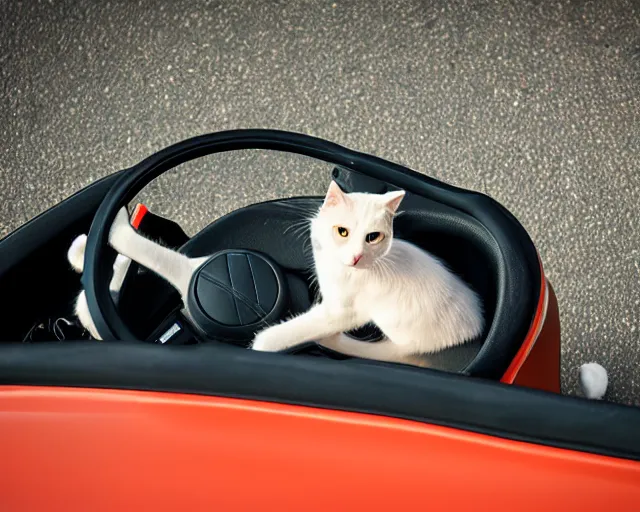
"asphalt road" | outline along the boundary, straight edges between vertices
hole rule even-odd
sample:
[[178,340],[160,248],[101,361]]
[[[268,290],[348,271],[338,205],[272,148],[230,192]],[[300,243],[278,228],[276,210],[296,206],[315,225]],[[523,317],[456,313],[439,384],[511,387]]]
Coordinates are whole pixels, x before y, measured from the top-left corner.
[[[397,2],[255,1],[44,1],[0,2],[0,236],[93,180],[132,164],[164,146],[198,134],[225,129],[255,127],[288,129],[315,135],[398,162],[447,182],[488,193],[509,208],[533,235],[561,306],[563,388],[566,393],[576,393],[578,366],[587,361],[601,362],[610,372],[609,400],[640,404],[640,230],[638,223],[640,180],[640,4],[633,1],[416,1]],[[230,208],[267,197],[323,191],[327,178],[312,162],[249,152],[241,156],[212,158],[162,179],[148,191],[153,207],[178,218],[191,232]]]

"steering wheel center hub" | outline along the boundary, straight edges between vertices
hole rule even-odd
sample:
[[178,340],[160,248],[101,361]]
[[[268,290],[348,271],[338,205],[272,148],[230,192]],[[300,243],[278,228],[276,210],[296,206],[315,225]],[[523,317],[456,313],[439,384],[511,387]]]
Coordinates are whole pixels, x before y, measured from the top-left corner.
[[277,264],[262,253],[246,250],[225,250],[212,255],[194,274],[190,283],[187,304],[189,312],[202,331],[212,338],[227,341],[245,343],[253,339],[255,332],[280,318],[288,301],[284,276]]

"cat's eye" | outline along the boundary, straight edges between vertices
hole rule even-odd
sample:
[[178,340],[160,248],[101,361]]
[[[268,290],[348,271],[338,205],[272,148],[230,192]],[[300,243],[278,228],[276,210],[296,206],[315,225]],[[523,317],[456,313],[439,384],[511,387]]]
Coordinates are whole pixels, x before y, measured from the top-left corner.
[[337,233],[342,237],[345,238],[348,236],[349,232],[347,228],[339,226],[338,226],[335,228]]
[[370,244],[374,244],[378,243],[383,240],[384,236],[382,233],[378,232],[372,232],[367,234],[365,238],[366,242]]

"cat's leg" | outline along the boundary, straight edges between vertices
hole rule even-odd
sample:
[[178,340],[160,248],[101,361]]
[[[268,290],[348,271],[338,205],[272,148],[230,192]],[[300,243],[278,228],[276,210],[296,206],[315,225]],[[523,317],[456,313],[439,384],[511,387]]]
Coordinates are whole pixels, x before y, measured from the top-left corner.
[[[126,208],[122,208],[117,215],[110,232],[110,244],[119,253],[113,265],[114,272],[109,287],[111,292],[115,294],[119,293],[132,259],[158,274],[179,290],[184,298],[186,295],[191,275],[207,258],[189,258],[177,252],[162,246],[140,235],[131,225]],[[84,269],[84,261],[87,238],[87,234],[82,234],[73,241],[67,253],[68,260],[75,271],[82,273]],[[101,339],[97,332],[89,311],[85,293],[81,291],[76,299],[75,308],[76,315],[81,323],[95,339]]]
[[358,325],[351,316],[338,314],[329,310],[324,304],[317,304],[305,313],[279,324],[269,327],[258,333],[253,342],[251,348],[260,351],[281,351],[309,341],[315,341],[332,335],[339,332],[352,329]]
[[[90,314],[85,292],[83,289],[77,296],[74,311],[76,316],[82,325],[91,335],[95,340],[101,340]],[[114,299],[117,303],[117,294],[119,293],[131,261],[130,259],[119,254],[114,264],[114,273],[110,283],[110,290],[115,297]]]
[[[82,273],[84,269],[84,261],[87,238],[87,234],[81,234],[72,243],[68,251],[67,256],[69,263],[76,272]],[[113,266],[114,273],[110,285],[110,291],[117,293],[120,291],[128,270],[131,261],[128,257],[118,254]]]
[[426,356],[419,355],[408,353],[406,347],[397,345],[387,338],[376,342],[365,342],[350,337],[343,333],[339,333],[320,340],[318,343],[323,346],[334,351],[348,356],[380,361],[406,364],[423,367],[429,367],[430,365]]
[[119,293],[121,289],[131,263],[131,259],[123,255],[118,254],[114,263],[113,267],[114,271],[113,276],[110,283],[110,291],[115,293]]
[[75,238],[72,243],[68,250],[67,254],[67,258],[70,264],[74,270],[78,273],[82,273],[84,268],[84,258],[87,239],[87,234],[82,234]]
[[[101,339],[93,322],[88,306],[84,289],[77,296],[74,307],[74,312],[80,323],[91,335],[95,339],[99,340]],[[84,269],[84,260],[87,238],[87,234],[82,234],[73,241],[68,251],[67,256],[69,262],[74,270],[79,273],[82,273]],[[113,266],[114,271],[109,288],[115,294],[119,293],[131,261],[130,259],[122,255],[118,255]]]
[[84,289],[82,290],[77,297],[74,310],[76,316],[82,325],[91,335],[95,340],[102,340],[93,322],[88,306]]
[[177,289],[183,298],[187,297],[188,287],[193,273],[207,258],[190,258],[178,252],[163,246],[141,235],[131,226],[127,210],[123,207],[118,213],[111,228],[109,240],[111,246],[119,253],[146,267],[165,279]]

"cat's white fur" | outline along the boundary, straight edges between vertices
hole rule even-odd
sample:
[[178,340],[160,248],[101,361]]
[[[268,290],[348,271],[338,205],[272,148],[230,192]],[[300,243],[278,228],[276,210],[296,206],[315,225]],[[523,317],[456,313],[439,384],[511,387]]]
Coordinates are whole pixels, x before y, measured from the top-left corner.
[[608,385],[608,378],[607,371],[599,363],[584,363],[579,370],[579,377],[580,385],[583,395],[587,398],[597,400],[602,400],[606,393]]
[[[82,234],[73,241],[67,253],[67,258],[73,269],[78,273],[82,273],[84,269],[84,258],[87,239],[87,235]],[[76,299],[74,311],[80,322],[89,332],[96,339],[101,339],[93,322],[89,311],[84,290],[82,290]],[[109,287],[112,295],[117,297],[131,262],[132,261],[128,258],[120,254],[116,258],[113,267],[113,275]]]
[[[419,365],[425,364],[422,356],[464,343],[479,336],[484,328],[483,309],[478,295],[438,259],[409,242],[393,238],[393,219],[404,196],[404,190],[383,194],[345,193],[332,181],[320,211],[311,221],[311,235],[315,268],[322,300],[305,313],[262,331],[255,338],[251,348],[262,351],[280,351],[312,340],[343,354],[362,358]],[[385,339],[376,343],[361,342],[343,333],[371,321],[384,332]],[[384,238],[374,245],[365,241],[366,235],[373,232],[383,233]],[[339,236],[338,227],[347,228],[347,237]]]

